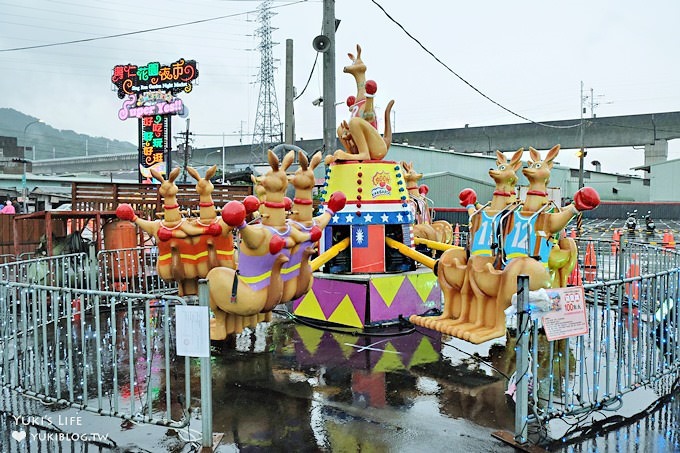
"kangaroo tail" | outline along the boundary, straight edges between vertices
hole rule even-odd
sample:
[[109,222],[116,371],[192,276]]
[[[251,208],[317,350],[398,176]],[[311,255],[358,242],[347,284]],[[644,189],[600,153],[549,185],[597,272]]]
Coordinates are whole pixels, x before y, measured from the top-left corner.
[[392,128],[390,115],[392,107],[394,103],[394,100],[391,100],[388,104],[385,110],[385,129],[383,138],[388,150],[390,146],[392,139]]

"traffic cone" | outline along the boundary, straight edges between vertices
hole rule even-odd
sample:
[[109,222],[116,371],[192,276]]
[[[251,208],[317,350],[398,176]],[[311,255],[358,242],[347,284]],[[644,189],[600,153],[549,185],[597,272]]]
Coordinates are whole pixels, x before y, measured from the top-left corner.
[[460,228],[458,223],[455,224],[454,233],[454,244],[452,245],[458,246],[460,242]]
[[663,232],[662,241],[662,245],[664,249],[667,249],[669,245],[669,243],[668,230],[667,230]]
[[596,256],[594,248],[594,244],[591,237],[587,245],[586,250],[584,261],[584,277],[586,282],[595,282],[597,267]]
[[[639,256],[635,253],[631,255],[631,263],[627,272],[626,273],[626,278],[632,278],[640,276],[640,267]],[[634,300],[639,300],[639,291],[640,281],[634,281],[632,282],[626,283],[625,288],[626,293]]]
[[615,229],[613,234],[612,237],[612,245],[611,247],[612,255],[616,255],[618,253],[620,242],[620,238],[621,234],[619,230]]
[[671,250],[675,249],[676,244],[673,233],[669,230],[668,230],[664,233],[663,240],[663,245],[665,249]]

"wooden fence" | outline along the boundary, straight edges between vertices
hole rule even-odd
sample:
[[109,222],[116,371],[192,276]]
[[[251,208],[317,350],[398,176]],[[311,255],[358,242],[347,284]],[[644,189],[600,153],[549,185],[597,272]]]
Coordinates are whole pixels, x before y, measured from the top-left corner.
[[[125,203],[130,204],[139,216],[151,219],[156,218],[156,213],[163,213],[163,199],[158,194],[158,185],[134,184],[91,183],[73,182],[72,186],[71,201],[71,211],[51,211],[49,216],[45,212],[22,215],[15,221],[15,215],[0,215],[0,263],[7,261],[13,255],[34,252],[38,246],[41,236],[49,231],[56,237],[62,237],[75,227],[68,222],[75,220],[86,221],[94,217],[88,213],[102,213],[100,222],[95,222],[99,227],[111,219],[118,205]],[[216,185],[212,194],[216,207],[220,207],[232,200],[240,200],[253,193],[251,185]],[[199,211],[199,197],[195,190],[195,184],[178,184],[177,200],[183,210]],[[15,229],[17,242],[15,247]]]
[[[122,203],[129,203],[140,217],[155,218],[156,213],[163,212],[163,199],[158,193],[158,186],[145,184],[123,184],[89,183],[73,182],[72,187],[72,211],[113,211]],[[240,200],[253,193],[252,186],[248,185],[215,185],[212,197],[216,207],[221,207],[229,201],[234,200]],[[195,190],[195,184],[178,184],[179,191],[177,195],[177,200],[182,210],[198,211],[199,207],[199,197]]]

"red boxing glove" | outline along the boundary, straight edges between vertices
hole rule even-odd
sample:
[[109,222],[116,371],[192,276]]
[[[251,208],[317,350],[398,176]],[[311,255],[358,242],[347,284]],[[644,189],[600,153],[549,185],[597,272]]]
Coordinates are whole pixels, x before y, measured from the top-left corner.
[[222,210],[221,214],[222,218],[226,224],[232,227],[240,226],[244,222],[246,215],[246,209],[243,203],[236,201],[231,201],[226,204]]
[[286,241],[281,236],[275,235],[271,238],[269,246],[269,252],[273,255],[278,253],[282,250],[285,245]]
[[165,227],[161,227],[159,231],[158,232],[158,238],[162,241],[164,242],[169,240],[173,238],[172,232],[173,231]]
[[369,97],[373,97],[377,91],[377,83],[373,80],[367,80],[365,83],[365,87],[366,95]]
[[347,97],[346,102],[347,107],[352,107],[356,102],[356,97],[352,95],[351,95]]
[[467,208],[468,206],[472,205],[474,206],[477,201],[477,196],[474,190],[470,188],[467,188],[462,190],[459,194],[459,199],[461,205]]
[[310,238],[311,242],[316,242],[320,239],[322,235],[322,231],[321,230],[318,226],[314,225],[311,230],[310,233]]
[[600,199],[599,195],[596,190],[590,187],[583,187],[576,192],[574,196],[574,204],[577,210],[582,211],[591,210],[597,207],[600,203]]
[[344,193],[339,191],[337,191],[330,195],[326,210],[332,215],[341,210],[345,207],[347,199]]
[[116,210],[116,216],[120,219],[134,222],[138,218],[130,204],[125,203],[119,205]]
[[424,184],[419,186],[419,193],[424,196],[426,196],[429,192],[429,187],[426,185]]
[[253,213],[259,209],[260,203],[259,199],[255,196],[251,195],[244,198],[243,203],[244,206],[247,214]]
[[212,223],[205,229],[205,233],[212,236],[217,236],[221,235],[222,231],[222,230],[221,226],[217,223]]
[[292,204],[293,204],[292,200],[288,197],[284,197],[283,201],[284,203],[284,208],[286,211],[290,211],[292,208]]

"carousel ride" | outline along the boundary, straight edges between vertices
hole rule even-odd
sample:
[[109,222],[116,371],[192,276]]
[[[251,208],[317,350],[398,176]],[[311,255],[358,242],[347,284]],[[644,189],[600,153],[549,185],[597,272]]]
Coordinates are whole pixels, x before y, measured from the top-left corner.
[[[592,188],[583,188],[574,195],[574,203],[561,210],[549,200],[546,188],[559,145],[550,150],[544,159],[532,148],[528,167],[521,170],[531,184],[525,200],[519,200],[514,192],[524,150],[518,150],[509,161],[498,151],[497,168],[488,172],[497,185],[492,200],[482,206],[471,189],[462,190],[459,199],[470,215],[470,239],[466,248],[451,245],[453,235],[450,223],[432,220],[423,189],[416,185],[421,176],[410,163],[385,160],[391,141],[390,110],[394,101],[386,106],[384,136],[378,132],[374,102],[377,84],[365,78],[366,66],[361,59],[361,47],[344,70],[355,78],[358,93],[347,100],[352,116],[338,127],[338,138],[345,148],[327,156],[320,214],[314,216],[314,170],[322,161],[321,153],[309,157],[302,149],[297,152],[298,169],[289,175],[287,171],[296,160],[296,150],[289,151],[280,162],[275,152],[268,151],[269,172],[254,180],[256,196],[229,202],[220,210],[215,207],[211,197],[214,166],[202,176],[190,168],[200,199],[199,217],[183,217],[176,200],[178,168],[171,171],[167,179],[156,172],[152,175],[161,182],[158,192],[164,198],[163,218],[153,221],[138,218],[131,206],[122,203],[115,212],[120,219],[131,221],[155,239],[159,249],[158,272],[163,279],[177,282],[180,295],[196,295],[199,278],[207,278],[212,312],[210,339],[219,340],[270,319],[274,307],[291,301],[294,315],[358,328],[383,325],[409,319],[411,323],[477,343],[506,335],[505,312],[516,289],[517,275],[530,275],[530,289],[564,286],[577,261],[577,248],[572,238],[562,238],[565,226],[579,212],[597,207],[600,198]],[[289,184],[295,189],[294,201],[284,197]],[[440,316],[419,316],[433,309],[442,309]]]

